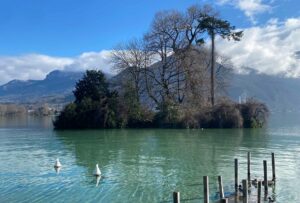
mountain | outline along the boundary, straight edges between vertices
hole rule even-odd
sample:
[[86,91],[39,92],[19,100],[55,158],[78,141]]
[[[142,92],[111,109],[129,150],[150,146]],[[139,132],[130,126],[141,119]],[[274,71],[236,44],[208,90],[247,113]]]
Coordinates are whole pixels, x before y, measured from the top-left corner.
[[68,72],[56,70],[49,73],[44,80],[31,80],[25,81],[17,80],[13,80],[4,85],[0,86],[0,102],[26,103],[39,102],[56,102],[54,101],[60,102],[72,100],[72,91],[74,88],[75,84],[82,76],[84,72]]
[[[228,94],[234,101],[239,101],[239,98],[243,99],[253,97],[266,103],[272,111],[300,111],[299,105],[300,101],[300,78],[287,78],[279,76],[273,76],[255,73],[254,71],[248,74],[233,74],[231,78],[231,85],[228,90]],[[44,80],[29,80],[27,81],[13,80],[4,85],[0,86],[0,103],[8,102],[17,103],[34,103],[38,102],[43,103],[52,103],[59,104],[69,102],[73,100],[72,92],[77,81],[83,76],[83,72],[68,72],[56,70],[48,74]],[[125,74],[120,74],[113,77],[108,75],[109,80],[112,84],[122,80]]]
[[[230,85],[227,91],[227,95],[233,100],[237,102],[242,101],[253,98],[266,103],[270,110],[276,112],[300,112],[299,103],[300,105],[300,78],[288,78],[283,76],[277,75],[271,75],[261,74],[254,71],[248,70],[249,74],[241,74],[233,73],[230,78]],[[114,77],[110,80],[115,85],[117,89],[121,87],[117,85],[126,77],[126,72],[122,72]]]
[[288,78],[280,76],[260,74],[253,72],[248,74],[234,74],[231,81],[231,85],[228,90],[228,94],[233,100],[238,101],[240,96],[243,100],[244,97],[249,98],[253,97],[267,104],[272,111],[283,111],[290,112],[288,111],[299,112],[300,110],[299,106],[300,100],[300,78]]

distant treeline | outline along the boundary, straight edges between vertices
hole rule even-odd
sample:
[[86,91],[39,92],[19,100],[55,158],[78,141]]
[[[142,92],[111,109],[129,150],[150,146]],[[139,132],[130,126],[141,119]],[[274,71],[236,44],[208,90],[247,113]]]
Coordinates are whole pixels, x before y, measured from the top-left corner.
[[[261,127],[265,124],[268,113],[267,107],[258,101],[250,100],[242,104],[237,104],[226,97],[226,90],[230,82],[232,67],[230,60],[217,54],[215,50],[215,40],[218,35],[224,39],[238,41],[242,38],[243,32],[237,31],[228,21],[221,19],[216,11],[208,5],[202,6],[195,5],[182,12],[174,10],[160,12],[156,14],[149,30],[141,39],[135,39],[123,44],[118,45],[113,51],[111,61],[119,74],[108,83],[103,73],[99,71],[87,71],[83,78],[77,82],[74,93],[75,101],[66,106],[54,123],[55,128],[59,129],[74,128],[113,128],[132,127],[193,128],[222,128]],[[210,40],[210,49],[203,45]]]
[[14,104],[0,104],[0,116],[13,116],[24,115],[29,114],[27,115],[46,116],[52,115],[59,112],[56,111],[55,108],[51,108],[48,104],[37,104],[33,105],[33,104],[28,105]]

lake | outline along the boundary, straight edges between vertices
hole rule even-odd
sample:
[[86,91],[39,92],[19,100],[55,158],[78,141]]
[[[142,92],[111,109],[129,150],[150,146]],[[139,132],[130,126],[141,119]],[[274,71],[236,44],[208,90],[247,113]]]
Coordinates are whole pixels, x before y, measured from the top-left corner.
[[[298,183],[300,178],[300,115],[288,114],[272,115],[268,127],[261,129],[228,129],[218,130],[214,129],[194,130],[159,130],[155,129],[139,130],[98,130],[76,131],[52,131],[51,118],[39,118],[29,117],[0,119],[0,202],[135,202],[172,202],[172,191],[180,191],[183,202],[202,202],[203,194],[202,176],[208,175],[210,179],[210,190],[211,198],[214,199],[218,190],[217,176],[222,174],[226,194],[234,191],[234,157],[239,159],[239,174],[241,179],[247,177],[247,152],[252,152],[252,178],[263,179],[263,160],[268,160],[268,175],[271,180],[271,152],[275,152],[276,160],[276,173],[277,177],[276,188],[269,193],[279,202],[300,202],[300,196]],[[92,174],[98,162],[103,176],[97,180]],[[61,160],[62,167],[58,174],[53,166],[57,157]]]

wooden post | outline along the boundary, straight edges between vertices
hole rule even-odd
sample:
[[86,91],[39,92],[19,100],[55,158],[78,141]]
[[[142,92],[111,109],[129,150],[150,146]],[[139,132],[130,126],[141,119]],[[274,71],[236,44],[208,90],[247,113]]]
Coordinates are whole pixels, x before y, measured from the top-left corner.
[[264,188],[265,194],[268,194],[268,186],[267,171],[267,161],[265,160],[263,161],[264,175]]
[[275,169],[275,156],[273,152],[272,155],[272,179],[274,182],[276,178]]
[[238,159],[235,159],[235,168],[234,166],[235,172],[235,189],[237,193],[238,190]]
[[173,203],[180,203],[180,192],[173,192]]
[[218,176],[219,188],[220,195],[220,199],[223,199],[224,197],[224,191],[223,187],[222,176]]
[[243,203],[248,203],[248,182],[245,178],[243,181],[242,179],[243,191]]
[[223,198],[222,200],[221,198],[221,203],[228,203],[228,198]]
[[258,185],[257,198],[257,203],[261,203],[261,188],[262,182],[260,181],[258,181]]
[[251,171],[251,162],[250,164],[251,156],[251,152],[248,152],[247,161],[248,159],[247,164],[248,168],[247,166],[248,171],[247,176],[248,174],[247,178],[248,176],[248,182],[250,186],[251,184],[251,173],[250,175]]
[[208,176],[203,176],[204,193],[204,203],[209,203],[209,180]]

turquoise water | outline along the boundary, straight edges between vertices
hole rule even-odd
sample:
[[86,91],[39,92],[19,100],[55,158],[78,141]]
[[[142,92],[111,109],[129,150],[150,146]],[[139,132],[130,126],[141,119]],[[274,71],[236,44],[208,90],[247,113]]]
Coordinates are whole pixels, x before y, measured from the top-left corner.
[[[300,198],[298,182],[300,178],[300,115],[281,115],[273,116],[268,128],[255,130],[246,129],[208,130],[157,130],[153,129],[141,130],[106,130],[84,131],[66,131],[56,132],[51,129],[51,118],[38,119],[29,117],[16,119],[0,119],[0,202],[172,202],[172,191],[180,191],[183,202],[202,202],[202,179],[204,175],[208,175],[210,179],[210,189],[211,199],[215,198],[217,190],[217,176],[222,174],[226,192],[233,192],[234,172],[233,168],[234,158],[238,158],[240,163],[240,178],[246,178],[246,160],[248,151],[252,152],[252,178],[263,178],[263,160],[267,159],[269,167],[269,179],[271,179],[271,152],[275,152],[276,160],[277,183],[275,188],[269,192],[279,202],[300,202]],[[92,174],[96,163],[98,163],[103,174],[97,185],[97,180]],[[59,158],[63,166],[58,174],[53,167],[56,158]]]

